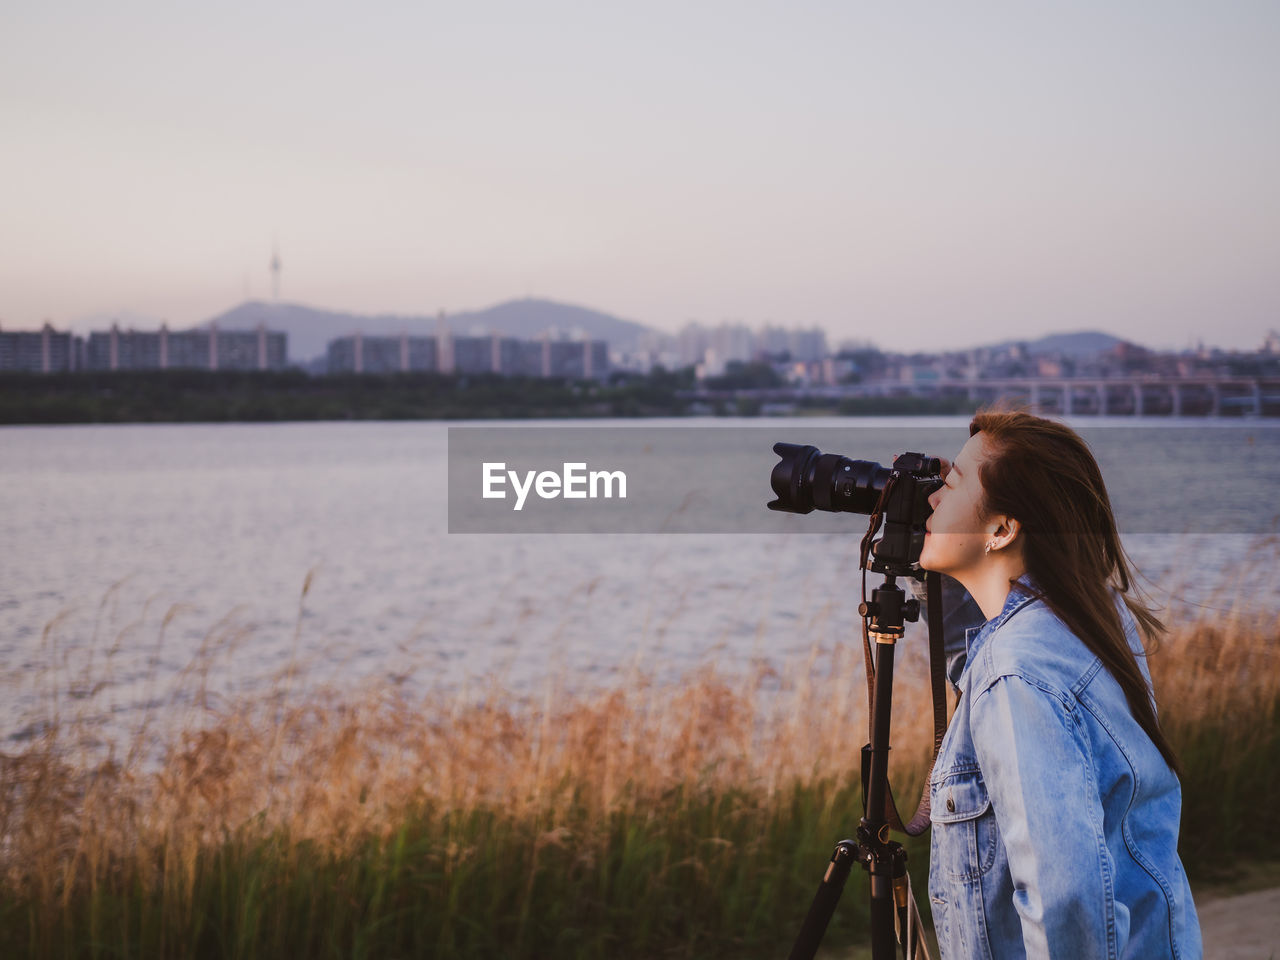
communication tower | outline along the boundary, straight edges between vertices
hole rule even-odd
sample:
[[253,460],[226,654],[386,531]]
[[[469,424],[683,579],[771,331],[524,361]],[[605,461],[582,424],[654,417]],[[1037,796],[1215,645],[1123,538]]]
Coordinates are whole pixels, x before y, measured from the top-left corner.
[[270,263],[270,267],[272,278],[272,293],[274,301],[279,299],[279,288],[281,268],[281,263],[277,245],[273,245],[273,255]]

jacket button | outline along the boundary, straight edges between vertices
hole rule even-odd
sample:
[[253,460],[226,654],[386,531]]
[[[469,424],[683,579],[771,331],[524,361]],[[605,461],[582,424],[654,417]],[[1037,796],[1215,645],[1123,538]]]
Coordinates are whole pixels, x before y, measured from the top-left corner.
[[953,797],[950,795],[948,795],[946,805],[948,812],[955,812],[955,805]]

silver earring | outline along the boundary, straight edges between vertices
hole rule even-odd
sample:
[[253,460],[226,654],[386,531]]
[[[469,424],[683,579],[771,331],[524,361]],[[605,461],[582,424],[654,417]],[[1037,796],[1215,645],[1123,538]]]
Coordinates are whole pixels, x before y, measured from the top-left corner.
[[989,541],[985,546],[985,554],[989,555],[991,551],[995,545],[995,541]]

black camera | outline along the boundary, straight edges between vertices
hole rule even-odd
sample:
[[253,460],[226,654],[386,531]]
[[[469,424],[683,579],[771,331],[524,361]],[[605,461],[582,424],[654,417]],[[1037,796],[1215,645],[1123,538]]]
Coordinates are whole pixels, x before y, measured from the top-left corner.
[[815,446],[779,443],[772,448],[781,459],[772,469],[771,486],[777,497],[766,506],[772,510],[802,514],[815,510],[871,514],[879,507],[884,519],[884,535],[875,543],[873,570],[901,575],[919,575],[913,568],[919,558],[925,535],[924,525],[932,511],[927,498],[943,484],[940,459],[910,452],[898,456],[889,469],[874,461],[855,460],[836,454],[822,454]]

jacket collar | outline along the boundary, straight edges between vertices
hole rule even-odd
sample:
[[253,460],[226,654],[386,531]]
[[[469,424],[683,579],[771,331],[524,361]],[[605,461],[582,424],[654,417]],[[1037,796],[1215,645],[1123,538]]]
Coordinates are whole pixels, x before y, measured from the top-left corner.
[[965,635],[967,654],[966,662],[972,662],[976,653],[989,636],[1018,611],[1033,601],[1041,598],[1042,595],[1034,579],[1025,573],[1012,583],[1008,595],[1000,612],[994,617],[982,624],[965,629]]

